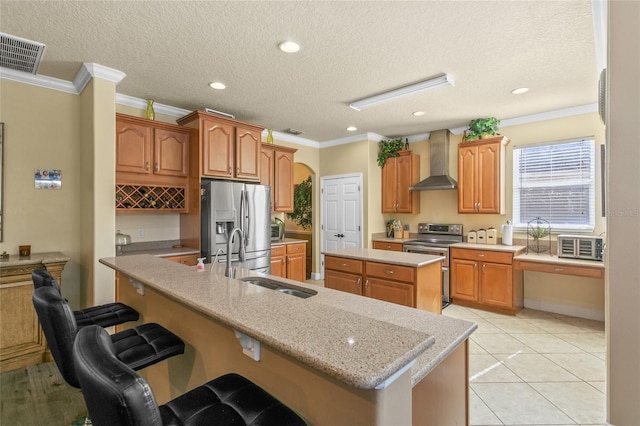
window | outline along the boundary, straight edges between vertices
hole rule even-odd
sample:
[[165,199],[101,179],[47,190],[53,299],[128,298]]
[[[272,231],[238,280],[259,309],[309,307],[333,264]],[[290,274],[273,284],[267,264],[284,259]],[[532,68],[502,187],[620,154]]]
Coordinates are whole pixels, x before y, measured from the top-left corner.
[[595,147],[593,138],[582,139],[519,147],[514,147],[513,154],[513,214],[514,226],[524,230],[530,220],[539,217],[549,222],[553,231],[593,231],[595,224],[595,182],[594,157]]

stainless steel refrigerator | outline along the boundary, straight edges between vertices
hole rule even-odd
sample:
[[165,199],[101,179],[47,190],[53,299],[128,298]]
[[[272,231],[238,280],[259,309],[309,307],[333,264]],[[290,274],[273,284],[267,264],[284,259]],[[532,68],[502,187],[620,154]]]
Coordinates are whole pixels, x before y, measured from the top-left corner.
[[[243,238],[241,242],[237,232],[232,242],[231,260],[233,265],[266,273],[270,273],[270,259],[271,255],[270,238],[270,187],[268,186],[228,181],[202,179],[201,184],[202,207],[201,212],[201,251],[206,263],[212,262],[218,252],[217,263],[225,263],[227,259],[227,240],[235,227],[242,229]],[[240,259],[241,249],[241,243],[244,248],[244,259]]]

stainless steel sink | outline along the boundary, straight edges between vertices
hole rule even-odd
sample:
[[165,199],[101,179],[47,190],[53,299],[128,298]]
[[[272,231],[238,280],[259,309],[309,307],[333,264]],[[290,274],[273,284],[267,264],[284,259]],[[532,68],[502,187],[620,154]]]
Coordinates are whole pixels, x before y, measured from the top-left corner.
[[317,291],[305,288],[295,286],[278,281],[263,277],[247,277],[239,279],[247,283],[278,291],[282,293],[291,295],[302,298],[307,298],[316,295]]

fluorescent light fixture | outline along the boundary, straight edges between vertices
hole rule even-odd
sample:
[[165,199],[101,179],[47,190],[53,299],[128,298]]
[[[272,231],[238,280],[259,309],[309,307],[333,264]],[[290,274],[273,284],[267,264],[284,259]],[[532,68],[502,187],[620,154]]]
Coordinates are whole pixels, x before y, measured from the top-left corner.
[[352,132],[357,130],[357,127],[353,126],[350,126],[346,128],[347,131]]
[[226,87],[223,83],[219,82],[212,82],[208,84],[210,85],[209,86],[214,89],[219,90],[225,89]]
[[511,93],[515,95],[523,94],[528,92],[531,89],[524,87],[520,87],[522,88],[517,88],[512,90]]
[[449,85],[455,85],[453,80],[447,73],[433,78],[420,82],[386,92],[373,96],[359,100],[350,104],[350,108],[360,111],[363,109],[371,107],[388,101],[415,94],[434,88]]

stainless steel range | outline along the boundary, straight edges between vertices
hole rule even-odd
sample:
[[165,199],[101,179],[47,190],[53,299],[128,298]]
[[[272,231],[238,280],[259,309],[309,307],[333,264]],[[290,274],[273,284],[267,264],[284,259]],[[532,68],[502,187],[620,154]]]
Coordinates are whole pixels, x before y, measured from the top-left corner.
[[427,254],[444,256],[442,284],[443,288],[442,294],[443,308],[450,303],[450,284],[449,265],[450,259],[449,246],[463,241],[463,224],[447,224],[419,223],[418,230],[418,239],[414,241],[403,243],[403,250],[407,252]]

